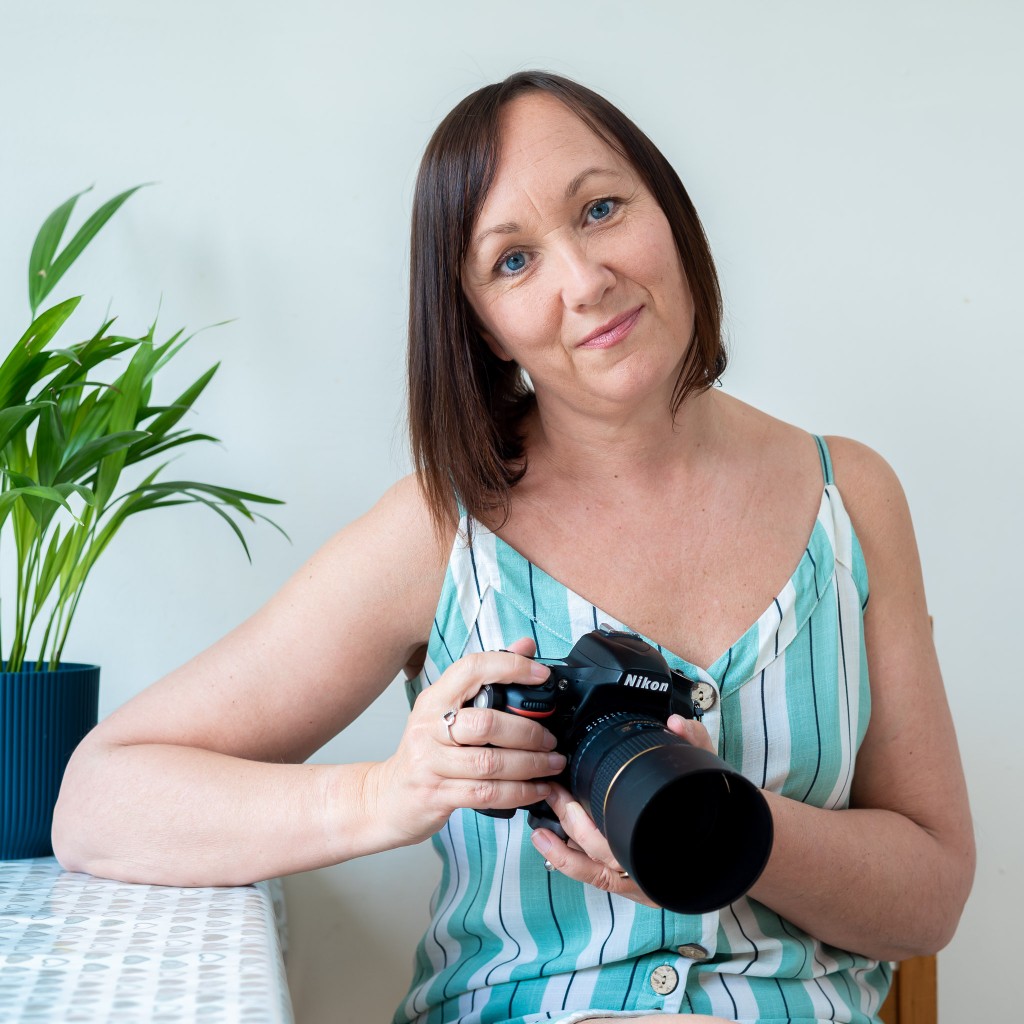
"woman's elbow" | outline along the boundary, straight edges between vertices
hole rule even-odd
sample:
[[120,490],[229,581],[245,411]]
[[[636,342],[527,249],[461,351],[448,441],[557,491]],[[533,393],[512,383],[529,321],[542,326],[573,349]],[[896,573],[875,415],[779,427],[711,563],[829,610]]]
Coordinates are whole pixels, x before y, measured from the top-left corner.
[[928,873],[926,886],[921,894],[922,912],[918,917],[920,927],[915,934],[878,959],[903,960],[918,956],[934,955],[946,947],[954,937],[973,884],[976,862],[976,852],[972,830],[956,846],[946,852],[943,870]]
[[101,839],[104,828],[102,823],[101,794],[111,791],[111,784],[98,776],[95,767],[97,760],[103,760],[103,751],[96,749],[96,745],[88,737],[72,755],[64,775],[54,810],[51,831],[51,842],[55,858],[64,870],[116,877],[108,870],[100,871]]

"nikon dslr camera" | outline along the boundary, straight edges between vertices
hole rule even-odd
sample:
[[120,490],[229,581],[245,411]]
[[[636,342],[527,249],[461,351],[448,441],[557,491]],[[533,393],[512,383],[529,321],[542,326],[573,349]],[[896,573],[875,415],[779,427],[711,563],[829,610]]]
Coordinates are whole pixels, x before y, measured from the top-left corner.
[[[771,850],[773,835],[771,814],[759,789],[715,755],[691,745],[669,731],[664,724],[672,713],[699,719],[702,713],[691,697],[691,681],[668,666],[661,653],[636,635],[604,626],[581,637],[564,660],[537,659],[551,668],[550,678],[540,685],[495,684],[484,686],[471,704],[536,719],[557,737],[556,749],[567,757],[566,769],[557,778],[589,812],[619,861],[650,900],[671,911],[692,914],[719,909],[745,894],[762,872]],[[546,801],[527,806],[531,827],[547,827],[565,836]],[[511,817],[515,810],[488,810],[490,816]],[[692,868],[695,861],[702,865],[698,877]]]

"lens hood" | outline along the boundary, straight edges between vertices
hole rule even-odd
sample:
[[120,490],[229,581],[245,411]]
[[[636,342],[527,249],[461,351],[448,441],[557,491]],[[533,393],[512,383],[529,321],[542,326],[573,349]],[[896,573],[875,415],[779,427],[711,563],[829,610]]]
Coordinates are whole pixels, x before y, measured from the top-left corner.
[[573,792],[584,802],[618,860],[648,897],[660,906],[678,913],[697,914],[720,909],[744,895],[762,873],[772,848],[773,826],[770,810],[760,790],[716,755],[691,745],[658,723],[628,715],[615,715],[581,746],[573,774]]

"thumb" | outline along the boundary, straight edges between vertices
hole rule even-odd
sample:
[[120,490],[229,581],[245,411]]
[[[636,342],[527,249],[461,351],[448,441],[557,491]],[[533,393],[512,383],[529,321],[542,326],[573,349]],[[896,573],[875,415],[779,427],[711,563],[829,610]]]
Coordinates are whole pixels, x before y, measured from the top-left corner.
[[695,719],[687,719],[674,713],[668,719],[666,725],[670,731],[695,747],[717,754],[714,744],[706,727]]
[[536,651],[536,645],[533,639],[525,637],[517,639],[506,648],[509,652],[532,658]]

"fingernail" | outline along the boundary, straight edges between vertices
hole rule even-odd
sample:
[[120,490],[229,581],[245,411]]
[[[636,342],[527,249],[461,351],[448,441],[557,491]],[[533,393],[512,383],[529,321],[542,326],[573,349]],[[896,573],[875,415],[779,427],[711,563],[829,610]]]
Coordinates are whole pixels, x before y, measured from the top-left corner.
[[566,761],[565,756],[559,753],[551,753],[548,757],[549,766],[553,769],[561,771],[565,767]]
[[532,835],[532,842],[536,849],[542,854],[546,855],[551,849],[553,844],[550,836],[545,831],[535,831]]
[[546,679],[550,673],[549,667],[539,663],[533,662],[531,669],[531,677],[539,680]]
[[546,730],[545,730],[543,738],[543,749],[548,750],[553,750],[557,744],[557,739],[553,734]]

